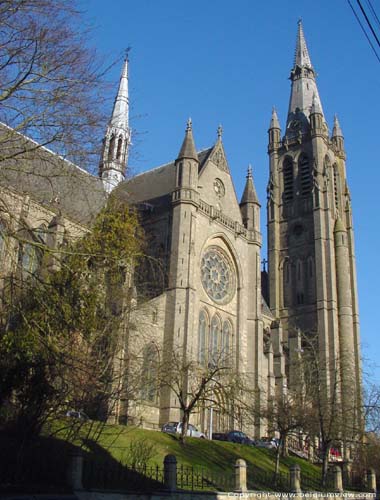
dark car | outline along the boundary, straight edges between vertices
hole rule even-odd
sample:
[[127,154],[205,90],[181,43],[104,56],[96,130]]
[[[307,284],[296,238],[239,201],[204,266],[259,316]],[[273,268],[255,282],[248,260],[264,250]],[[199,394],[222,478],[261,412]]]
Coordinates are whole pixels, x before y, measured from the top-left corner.
[[213,440],[226,441],[228,440],[227,437],[226,433],[214,433],[213,431],[212,436],[212,438]]
[[227,439],[225,440],[232,442],[241,444],[254,445],[255,443],[251,438],[244,433],[245,432],[239,431],[234,430],[229,432],[226,435]]

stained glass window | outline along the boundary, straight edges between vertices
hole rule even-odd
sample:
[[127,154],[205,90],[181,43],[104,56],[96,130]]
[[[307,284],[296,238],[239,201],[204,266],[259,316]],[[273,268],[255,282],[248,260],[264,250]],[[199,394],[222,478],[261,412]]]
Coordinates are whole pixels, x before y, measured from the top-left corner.
[[198,344],[198,360],[200,364],[205,365],[206,363],[207,353],[206,351],[207,347],[208,329],[209,331],[208,318],[206,312],[202,310],[199,316],[199,321]]
[[226,361],[229,358],[230,354],[231,340],[232,330],[231,323],[228,321],[224,321],[223,325],[222,336],[222,347],[223,357]]
[[216,315],[214,315],[211,322],[210,335],[210,345],[209,349],[210,351],[210,361],[214,362],[214,363],[218,362],[219,355],[219,351],[221,344],[221,323],[219,317]]
[[203,255],[201,263],[201,279],[204,288],[209,297],[218,303],[227,303],[232,299],[235,288],[235,275],[230,261],[225,253],[219,247],[209,247]]

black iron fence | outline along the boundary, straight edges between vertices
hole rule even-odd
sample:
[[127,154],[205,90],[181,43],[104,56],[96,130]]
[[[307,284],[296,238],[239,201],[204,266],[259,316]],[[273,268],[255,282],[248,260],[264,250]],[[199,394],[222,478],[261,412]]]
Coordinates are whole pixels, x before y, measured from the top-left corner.
[[290,489],[290,477],[289,473],[279,472],[276,475],[274,472],[265,470],[253,465],[249,465],[247,468],[247,486],[249,490],[262,490],[281,491],[288,492]]
[[[48,454],[45,448],[18,449],[18,453],[0,453],[0,489],[4,491],[31,492],[43,489],[46,493],[71,491],[67,480],[72,458],[72,449],[60,453]],[[163,466],[147,466],[134,468],[118,462],[109,456],[102,460],[83,454],[82,459],[81,482],[85,489],[113,490],[130,492],[135,491],[149,492],[165,490],[165,475]],[[234,464],[227,470],[216,472],[206,468],[186,466],[178,464],[176,470],[176,486],[177,490],[198,491],[235,491],[235,473]],[[282,472],[276,475],[274,473],[249,464],[247,468],[247,490],[281,491],[286,492],[290,491],[290,474]],[[334,483],[333,470],[328,474],[326,484],[322,486],[322,478],[321,471],[314,473],[310,470],[301,473],[301,490],[306,491],[334,491]],[[354,471],[347,474],[345,470],[342,475],[344,490],[359,491],[367,491],[363,473]]]
[[27,491],[30,493],[43,490],[47,493],[54,491],[55,493],[70,491],[67,481],[67,472],[70,461],[69,453],[62,453],[47,457],[44,449],[22,448],[13,453],[8,453],[5,449],[0,455],[0,490],[4,492],[8,492],[16,491],[20,493]]
[[303,491],[334,491],[334,479],[332,471],[329,471],[325,480],[325,484],[323,484],[322,471],[315,473],[308,471],[308,473],[303,473],[301,479],[301,486]]
[[164,471],[162,467],[156,466],[146,466],[133,468],[113,460],[100,460],[89,458],[84,458],[83,465],[82,481],[84,489],[94,489],[132,491],[158,491],[164,489]]
[[232,471],[216,473],[205,468],[180,465],[177,468],[177,488],[180,489],[195,491],[199,490],[218,491],[232,491],[234,488],[234,475]]

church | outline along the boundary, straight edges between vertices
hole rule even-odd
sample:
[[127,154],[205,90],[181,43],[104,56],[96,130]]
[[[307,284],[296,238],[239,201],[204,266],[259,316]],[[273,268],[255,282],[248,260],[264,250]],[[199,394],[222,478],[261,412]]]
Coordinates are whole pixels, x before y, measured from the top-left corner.
[[[173,391],[150,389],[149,367],[157,345],[158,353],[180,348],[185,357],[205,366],[215,362],[216,353],[223,353],[237,372],[247,376],[256,395],[258,409],[296,384],[290,367],[301,357],[305,337],[317,339],[319,359],[327,392],[333,390],[333,376],[338,371],[343,409],[359,408],[361,397],[360,347],[354,240],[350,194],[346,177],[343,135],[337,117],[330,136],[302,27],[299,21],[294,62],[290,75],[291,84],[288,114],[282,130],[277,113],[273,109],[268,132],[269,169],[266,206],[268,255],[266,260],[262,254],[261,204],[258,198],[251,169],[247,171],[245,188],[240,201],[237,197],[223,145],[221,127],[217,132],[215,143],[205,150],[198,151],[193,136],[192,121],[188,121],[181,146],[168,163],[129,178],[127,165],[131,136],[129,121],[128,59],[124,64],[111,118],[106,131],[98,178],[46,150],[42,151],[33,168],[23,172],[11,165],[2,182],[3,203],[12,204],[14,212],[33,228],[48,227],[51,247],[59,248],[65,238],[85,233],[111,192],[137,208],[148,243],[149,257],[159,264],[160,272],[155,275],[145,268],[136,278],[136,288],[143,287],[150,277],[148,296],[140,310],[137,297],[135,308],[135,329],[144,328],[145,354],[142,373],[147,375],[140,401],[134,405],[116,404],[115,421],[140,420],[144,426],[159,429],[165,422],[181,420],[178,402]],[[192,416],[192,422],[203,430],[225,431],[239,424],[222,413],[205,406]],[[21,262],[32,273],[38,263],[33,248],[24,244]],[[265,435],[268,428],[257,412],[257,418],[249,430],[256,438]],[[51,174],[50,178],[34,180],[38,168]]]

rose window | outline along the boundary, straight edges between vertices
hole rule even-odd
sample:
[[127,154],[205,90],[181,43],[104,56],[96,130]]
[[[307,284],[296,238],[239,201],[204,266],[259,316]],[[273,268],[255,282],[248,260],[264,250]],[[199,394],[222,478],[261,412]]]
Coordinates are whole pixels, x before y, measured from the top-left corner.
[[203,287],[210,298],[219,303],[227,303],[232,299],[235,288],[235,277],[232,265],[224,251],[217,247],[209,247],[203,255],[201,263],[201,279]]

